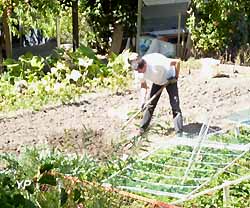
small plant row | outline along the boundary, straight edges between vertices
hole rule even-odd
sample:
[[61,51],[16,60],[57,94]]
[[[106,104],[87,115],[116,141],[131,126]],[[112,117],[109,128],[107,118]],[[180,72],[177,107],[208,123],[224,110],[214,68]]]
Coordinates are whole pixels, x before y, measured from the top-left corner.
[[224,134],[212,136],[208,138],[212,141],[227,143],[234,144],[246,144],[250,143],[250,129],[246,127],[242,126],[240,128],[239,126],[239,131],[230,131]]
[[[203,148],[196,160],[193,164],[187,178],[183,184],[183,180],[192,152],[192,147],[186,146],[177,146],[173,148],[165,150],[159,150],[143,160],[138,160],[128,167],[118,175],[109,180],[110,183],[117,187],[122,187],[125,189],[134,191],[142,195],[167,202],[173,201],[173,197],[160,196],[159,193],[164,192],[175,194],[187,194],[194,190],[205,182],[211,180],[206,188],[217,186],[228,180],[234,180],[238,177],[248,174],[250,169],[249,153],[246,154],[226,171],[213,180],[211,177],[221,170],[244,151],[234,151],[226,149]],[[238,136],[244,141],[248,141],[248,133],[249,129],[242,129],[241,134]],[[245,185],[247,188],[249,184],[246,181]],[[215,135],[213,139],[218,139]],[[148,190],[153,193],[148,194]],[[233,133],[229,132],[229,136]],[[241,191],[245,192],[245,188]]]

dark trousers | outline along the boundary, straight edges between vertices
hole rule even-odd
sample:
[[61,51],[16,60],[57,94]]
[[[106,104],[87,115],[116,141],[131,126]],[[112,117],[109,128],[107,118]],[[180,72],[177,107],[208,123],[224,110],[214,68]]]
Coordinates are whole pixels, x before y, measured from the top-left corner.
[[[181,116],[181,112],[179,98],[178,91],[177,82],[175,83],[173,83],[166,86],[166,89],[168,93],[171,107],[172,108],[173,118],[175,118],[178,114],[179,112]],[[146,109],[140,126],[141,128],[146,129],[149,125],[155,108],[161,95],[161,92],[155,99],[151,101],[151,102]],[[160,85],[153,84],[150,93],[150,98],[161,89],[162,86]]]

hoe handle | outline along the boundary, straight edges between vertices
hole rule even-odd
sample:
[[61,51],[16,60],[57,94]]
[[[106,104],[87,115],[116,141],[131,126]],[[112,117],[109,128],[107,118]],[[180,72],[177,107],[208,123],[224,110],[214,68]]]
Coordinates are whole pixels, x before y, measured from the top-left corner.
[[123,126],[122,125],[122,130],[136,117],[139,113],[144,111],[149,104],[160,94],[167,85],[171,84],[176,83],[177,80],[175,79],[170,79],[172,80],[168,80],[168,82],[159,89],[145,104],[143,108],[139,110],[133,115],[131,117],[128,121],[127,120]]

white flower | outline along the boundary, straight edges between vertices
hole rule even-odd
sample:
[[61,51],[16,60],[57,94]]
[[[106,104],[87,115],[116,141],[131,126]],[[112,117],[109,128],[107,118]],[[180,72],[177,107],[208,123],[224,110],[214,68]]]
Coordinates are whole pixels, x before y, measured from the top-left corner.
[[53,67],[51,69],[51,73],[54,74],[57,72],[57,68]]
[[27,89],[27,81],[23,80],[18,80],[20,81],[15,82],[15,86],[17,87],[21,86],[19,87],[26,87]]
[[27,82],[25,80],[21,80],[16,82],[15,83],[15,88],[17,92],[21,93],[26,89],[28,88]]
[[80,58],[78,59],[80,67],[81,66],[83,66],[87,68],[87,67],[92,65],[93,63],[93,59],[90,59],[86,57],[83,59],[84,58]]
[[63,84],[57,82],[56,84],[55,82],[54,89],[55,91],[59,91],[63,86]]
[[72,70],[72,71],[68,78],[73,80],[76,81],[82,76],[80,72],[76,70]]
[[45,91],[49,92],[51,88],[49,88],[51,87],[47,85],[45,88]]
[[59,62],[57,62],[57,68],[59,69],[63,69],[65,66],[63,63]]
[[79,62],[80,67],[81,66],[85,66],[85,60],[83,58],[79,58],[78,60]]
[[128,54],[128,59],[132,61],[132,60],[136,60],[138,57],[138,53],[131,52],[133,53],[126,54],[126,57]]
[[41,81],[44,86],[48,84],[48,83],[46,79],[42,79]]

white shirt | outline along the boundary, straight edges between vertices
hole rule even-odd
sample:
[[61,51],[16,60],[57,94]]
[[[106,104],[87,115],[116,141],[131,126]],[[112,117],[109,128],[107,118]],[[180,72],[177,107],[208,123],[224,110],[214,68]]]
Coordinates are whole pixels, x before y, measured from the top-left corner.
[[167,81],[169,79],[175,77],[175,67],[170,65],[172,59],[168,58],[161,54],[157,53],[151,53],[153,54],[148,54],[142,57],[146,62],[147,66],[145,71],[140,79],[143,80],[148,80],[158,85],[164,85]]

